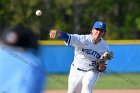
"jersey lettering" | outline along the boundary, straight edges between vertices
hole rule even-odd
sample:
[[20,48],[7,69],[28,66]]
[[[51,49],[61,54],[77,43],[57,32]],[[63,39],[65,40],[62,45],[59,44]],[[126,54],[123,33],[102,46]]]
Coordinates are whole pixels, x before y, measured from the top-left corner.
[[99,56],[100,56],[98,52],[91,49],[86,49],[82,48],[82,52],[86,53],[87,54],[92,55],[97,58],[99,58]]

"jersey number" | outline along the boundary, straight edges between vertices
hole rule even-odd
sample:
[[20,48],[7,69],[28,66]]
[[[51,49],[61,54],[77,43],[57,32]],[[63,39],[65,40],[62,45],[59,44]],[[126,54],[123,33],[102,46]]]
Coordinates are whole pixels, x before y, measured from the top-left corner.
[[96,65],[96,61],[92,61],[92,63],[88,65],[91,66],[95,66]]

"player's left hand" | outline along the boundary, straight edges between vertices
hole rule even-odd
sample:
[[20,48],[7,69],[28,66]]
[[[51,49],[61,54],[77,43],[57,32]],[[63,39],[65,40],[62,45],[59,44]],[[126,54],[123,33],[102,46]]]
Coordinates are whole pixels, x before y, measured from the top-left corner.
[[106,52],[101,55],[100,58],[95,62],[98,64],[104,63],[108,61],[106,60],[111,60],[113,57],[113,52],[111,50],[110,52]]
[[96,62],[98,64],[97,69],[98,71],[103,72],[106,68],[105,64],[107,61],[108,60],[112,59],[113,57],[113,52],[105,52],[105,54],[104,52]]

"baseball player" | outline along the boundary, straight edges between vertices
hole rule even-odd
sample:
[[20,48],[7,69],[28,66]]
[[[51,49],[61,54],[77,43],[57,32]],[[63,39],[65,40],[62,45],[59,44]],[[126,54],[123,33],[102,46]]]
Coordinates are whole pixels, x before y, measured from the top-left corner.
[[75,50],[74,60],[71,65],[71,69],[69,74],[68,83],[68,92],[66,93],[92,93],[92,90],[94,85],[99,77],[101,72],[103,72],[106,68],[106,66],[105,65],[107,60],[110,59],[109,50],[109,48],[105,41],[104,41],[102,37],[105,35],[106,31],[106,25],[104,22],[98,21],[94,23],[94,24],[91,31],[91,34],[86,35],[70,34],[61,31],[55,30],[51,30],[49,34],[50,36],[50,38],[57,38],[65,41],[66,45],[70,45],[74,46]]

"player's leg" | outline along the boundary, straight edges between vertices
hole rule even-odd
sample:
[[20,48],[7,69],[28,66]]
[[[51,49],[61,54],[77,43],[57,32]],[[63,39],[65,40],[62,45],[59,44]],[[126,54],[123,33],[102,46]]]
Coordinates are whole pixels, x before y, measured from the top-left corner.
[[84,76],[83,75],[82,84],[82,89],[81,93],[92,93],[92,91],[93,87],[100,75],[100,72],[99,72],[95,70],[91,70],[91,71],[86,72]]
[[71,67],[71,68],[68,80],[68,92],[66,93],[80,93],[81,92],[82,84],[82,76],[85,74],[81,71],[78,71],[77,69],[72,66]]
[[77,85],[76,90],[75,88],[75,93],[81,93],[82,87],[82,78],[81,78]]

